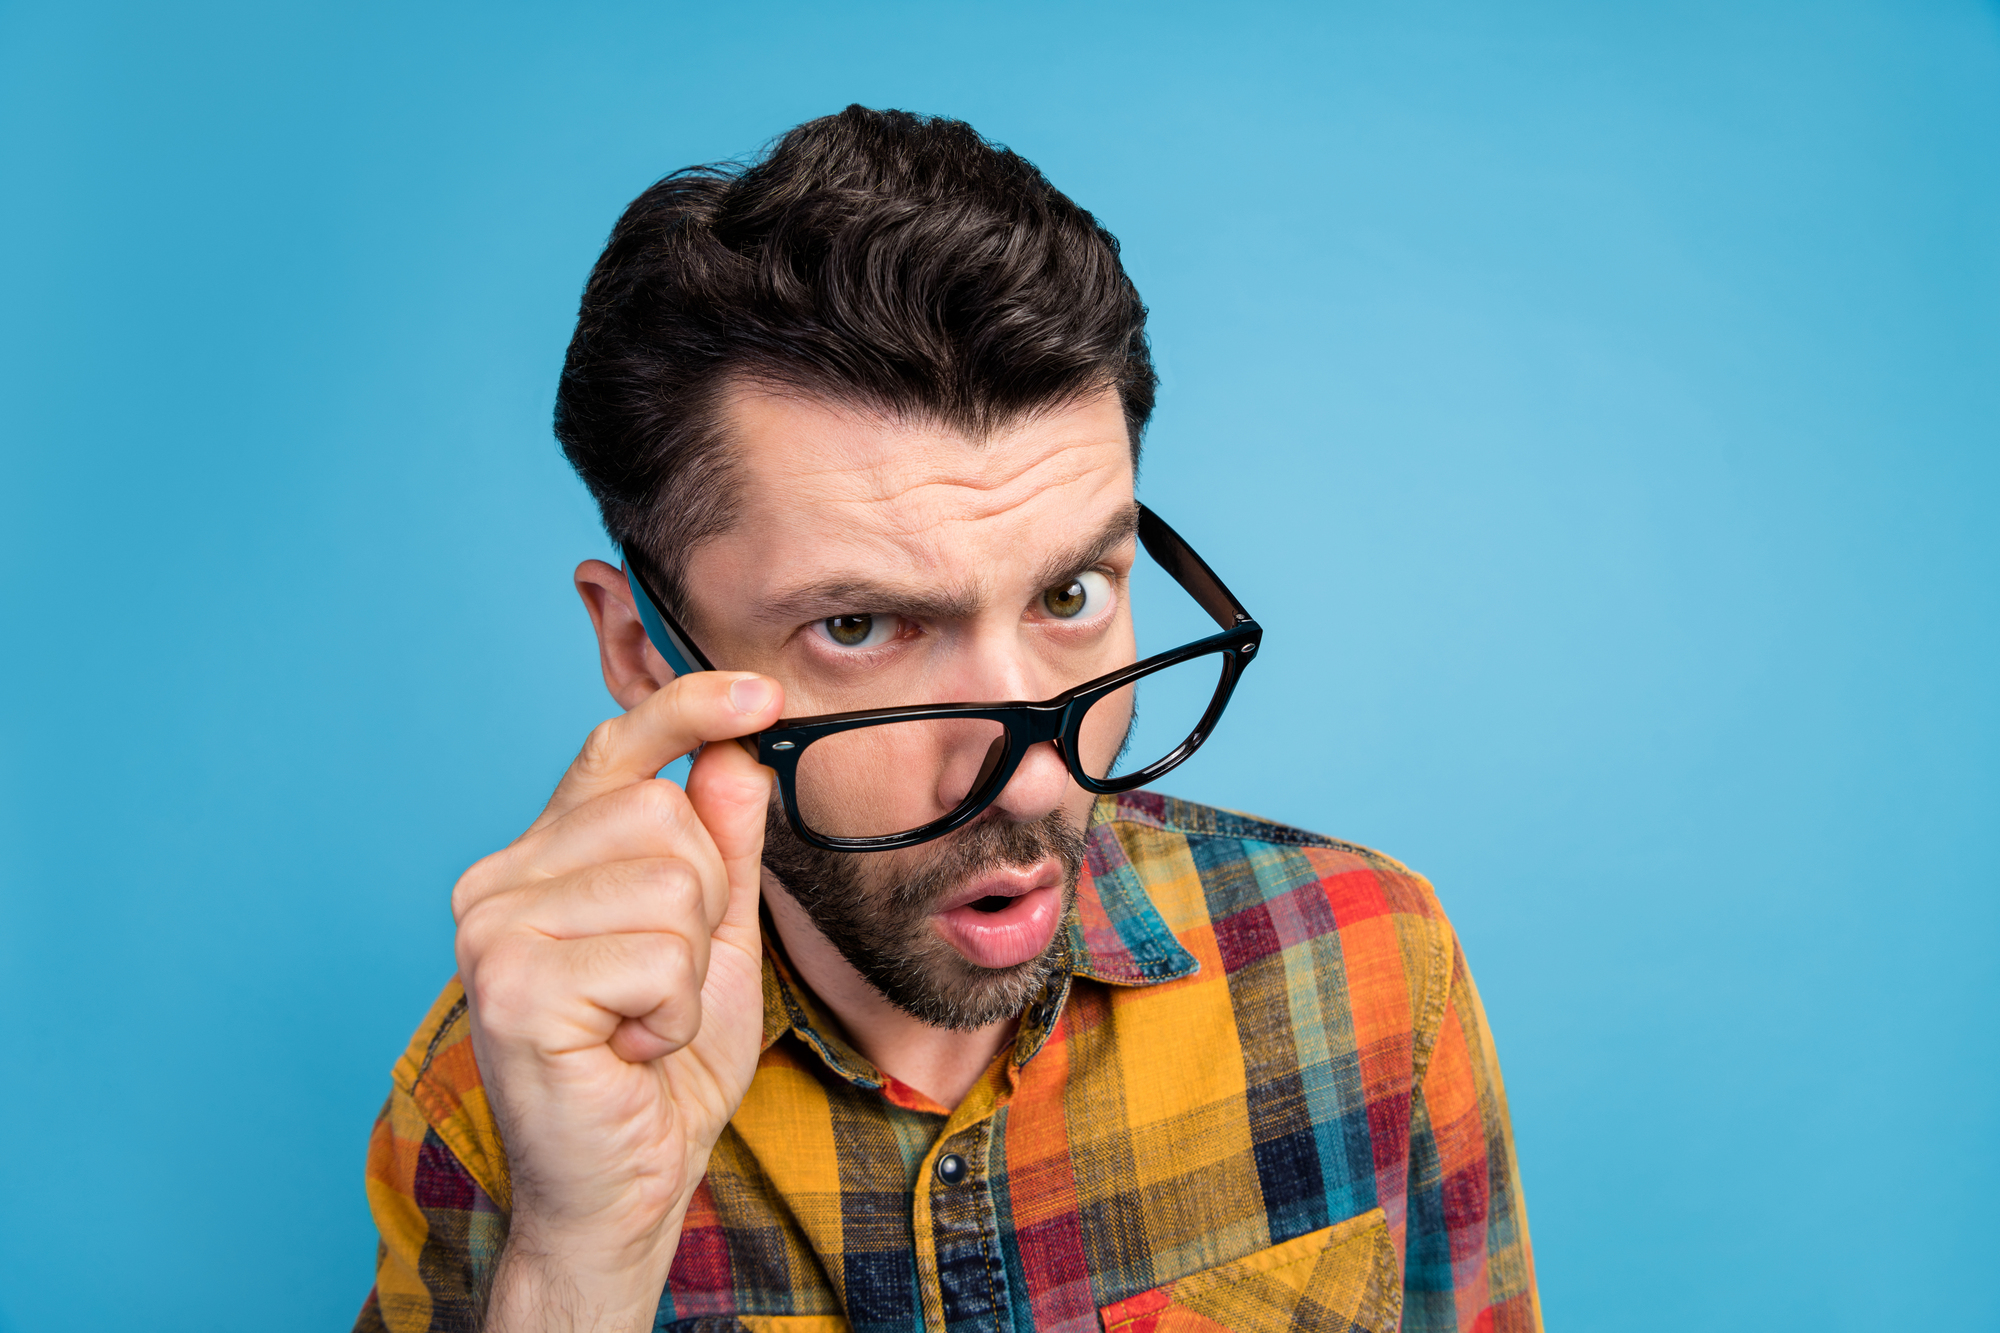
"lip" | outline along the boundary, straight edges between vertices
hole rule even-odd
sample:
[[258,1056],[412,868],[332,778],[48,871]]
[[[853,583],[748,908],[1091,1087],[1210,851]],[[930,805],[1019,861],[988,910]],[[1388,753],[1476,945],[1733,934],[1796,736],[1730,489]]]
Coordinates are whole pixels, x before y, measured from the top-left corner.
[[1045,858],[1027,867],[1006,867],[990,871],[969,882],[942,902],[935,911],[940,914],[960,908],[987,897],[1017,898],[1040,888],[1060,885],[1061,868],[1054,858]]
[[[1027,868],[1008,868],[983,875],[949,897],[932,915],[938,930],[953,947],[975,965],[992,969],[1012,967],[1037,957],[1049,944],[1061,919],[1061,867],[1052,857]],[[1006,907],[992,913],[975,910],[971,904],[992,896],[1012,899]]]

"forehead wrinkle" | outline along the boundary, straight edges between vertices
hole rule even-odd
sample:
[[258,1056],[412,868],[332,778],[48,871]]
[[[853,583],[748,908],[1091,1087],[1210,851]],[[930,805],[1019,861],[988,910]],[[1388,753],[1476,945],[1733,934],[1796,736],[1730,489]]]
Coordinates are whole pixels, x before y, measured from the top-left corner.
[[[739,374],[725,387],[723,413],[726,432],[740,449],[748,449],[781,472],[807,476],[872,475],[873,482],[861,488],[868,498],[884,499],[934,480],[984,490],[999,489],[1066,453],[1089,453],[1108,446],[1129,465],[1131,442],[1119,396],[1112,386],[1020,414],[993,430],[971,433],[921,412],[914,414],[878,404],[825,396]],[[890,473],[914,465],[915,475],[900,483]]]
[[[933,464],[894,486],[884,475],[871,498],[884,502],[908,501],[923,504],[937,504],[930,496],[955,497],[945,502],[952,507],[970,506],[963,518],[976,520],[1004,514],[1040,496],[1086,482],[1103,470],[1102,461],[1089,458],[1086,446],[1071,444],[1052,447],[1040,456],[996,476],[989,470],[970,475],[947,460],[926,456],[922,461]],[[885,474],[891,465],[886,461],[871,469]]]
[[[804,609],[833,614],[894,604],[956,615],[974,614],[989,602],[1003,572],[1023,576],[1045,543],[1035,539],[1055,525],[1058,540],[1077,534],[1076,515],[1104,516],[1109,505],[1130,509],[1130,462],[1121,413],[1114,414],[1115,437],[1089,419],[1051,431],[1028,428],[978,440],[916,423],[891,421],[832,404],[794,401],[807,414],[801,419],[775,398],[747,394],[738,403],[739,440],[763,475],[755,517],[797,535],[777,540],[819,569],[794,569],[805,581],[750,600],[758,619]],[[750,570],[784,578],[779,570],[745,550]],[[1066,561],[1059,577],[1091,563]],[[1025,559],[991,558],[990,552],[1013,553]]]
[[[869,538],[898,548],[910,558],[936,569],[948,565],[955,532],[1007,516],[1065,490],[1102,481],[1087,467],[1067,477],[1025,487],[1009,496],[976,489],[974,496],[988,501],[969,508],[951,496],[921,498],[906,491],[903,502],[866,506],[871,526],[879,525]],[[1122,517],[1112,520],[1130,529],[1136,525],[1136,505],[1128,500],[1121,508]],[[947,487],[960,492],[966,488],[953,480],[916,483],[911,490]]]
[[[922,619],[969,620],[976,618],[991,601],[990,580],[976,578],[948,586],[843,571],[774,594],[763,602],[756,614],[760,620],[791,623],[844,612],[902,614]],[[1100,561],[1107,552],[1130,539],[1136,531],[1138,507],[1134,501],[1122,507],[1095,532],[1044,557],[1030,578],[1034,584],[1051,586]]]
[[[898,431],[904,447],[883,449],[879,439],[862,441],[822,438],[806,442],[792,469],[793,479],[825,483],[850,492],[844,501],[885,503],[914,500],[921,493],[937,490],[964,495],[997,494],[1016,487],[1033,494],[1075,483],[1104,468],[1104,460],[1095,456],[1107,442],[1087,435],[977,442],[964,438],[909,429]],[[1129,457],[1121,439],[1115,450],[1117,463],[1126,463]],[[1023,444],[1038,446],[1020,458]],[[1003,510],[1020,502],[1004,503]]]
[[[868,551],[879,552],[886,560],[934,572],[949,569],[960,550],[981,546],[979,539],[965,545],[956,539],[959,533],[1010,514],[1058,492],[1093,480],[1087,469],[1074,476],[1007,496],[965,512],[960,504],[905,494],[900,500],[877,501],[853,499],[831,500],[830,505],[852,511],[854,522],[845,529],[845,540]],[[1127,502],[1113,523],[1129,529],[1136,521],[1134,504]],[[967,587],[989,581],[974,572]],[[1063,572],[1071,572],[1092,562],[1086,560]],[[951,483],[919,483],[926,487]],[[1116,542],[1099,543],[1100,550]]]
[[[895,531],[848,528],[841,544],[847,548],[842,564],[857,557],[871,562],[859,571],[849,566],[775,593],[760,607],[759,618],[800,620],[847,611],[909,614],[917,618],[971,619],[986,607],[990,591],[978,573],[951,580],[947,523],[935,518],[918,527]],[[863,504],[863,510],[874,514],[874,505]]]

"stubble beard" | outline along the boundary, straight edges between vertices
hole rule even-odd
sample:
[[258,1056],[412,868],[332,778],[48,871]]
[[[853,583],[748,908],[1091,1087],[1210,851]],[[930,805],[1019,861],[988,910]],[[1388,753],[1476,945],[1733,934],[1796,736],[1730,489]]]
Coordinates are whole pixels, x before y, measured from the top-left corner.
[[990,818],[915,850],[916,860],[905,860],[897,853],[840,853],[814,847],[797,838],[775,801],[768,817],[763,862],[851,966],[888,1001],[925,1024],[948,1030],[971,1031],[1021,1012],[1067,958],[1066,930],[1060,924],[1039,956],[1007,968],[989,969],[966,960],[930,923],[937,906],[977,875],[1002,867],[1026,867],[1054,855],[1063,870],[1062,919],[1066,921],[1074,904],[1086,847],[1084,836],[1058,809],[1030,823]]

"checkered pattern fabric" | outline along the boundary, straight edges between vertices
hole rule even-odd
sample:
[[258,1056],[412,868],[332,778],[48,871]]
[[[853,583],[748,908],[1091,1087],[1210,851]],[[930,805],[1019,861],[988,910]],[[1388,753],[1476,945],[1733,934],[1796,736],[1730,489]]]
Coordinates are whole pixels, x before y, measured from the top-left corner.
[[[766,961],[764,1053],[748,1097],[715,1149],[659,1302],[657,1330],[990,1330],[1138,1333],[1202,1330],[1540,1330],[1526,1221],[1497,1061],[1465,958],[1426,881],[1382,855],[1315,835],[1145,792],[1101,800],[1092,821],[1088,869],[1066,939],[1070,964],[1024,1014],[1016,1037],[957,1108],[945,1108],[873,1069],[777,958]],[[369,1152],[367,1187],[382,1237],[377,1278],[358,1330],[469,1330],[507,1232],[508,1171],[471,1052],[464,996],[451,984],[400,1061]]]

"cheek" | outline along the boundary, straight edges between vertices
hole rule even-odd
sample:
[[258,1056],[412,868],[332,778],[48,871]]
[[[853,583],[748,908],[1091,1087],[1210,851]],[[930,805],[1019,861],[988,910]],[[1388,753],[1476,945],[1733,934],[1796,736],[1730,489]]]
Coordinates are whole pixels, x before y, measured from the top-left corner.
[[979,786],[1005,751],[1004,730],[998,722],[972,719],[950,719],[857,729],[817,740],[799,759],[797,785],[800,812],[807,824],[819,833],[839,837],[877,836],[907,831],[942,818]]
[[1115,692],[1096,703],[1085,716],[1081,731],[1081,760],[1085,770],[1095,777],[1105,777],[1125,740],[1133,715],[1134,693],[1129,687]]
[[1221,654],[1209,653],[1158,669],[1099,701],[1084,718],[1082,745],[1084,763],[1093,776],[1124,779],[1174,756],[1194,737],[1217,695],[1226,662]]
[[[1124,741],[1133,716],[1134,691],[1126,687],[1095,703],[1085,717],[1082,729],[1080,759],[1086,771],[1097,777],[1105,776]],[[1107,638],[1092,676],[1101,675],[1131,664],[1137,660],[1134,631],[1128,608],[1121,608],[1116,626]]]

